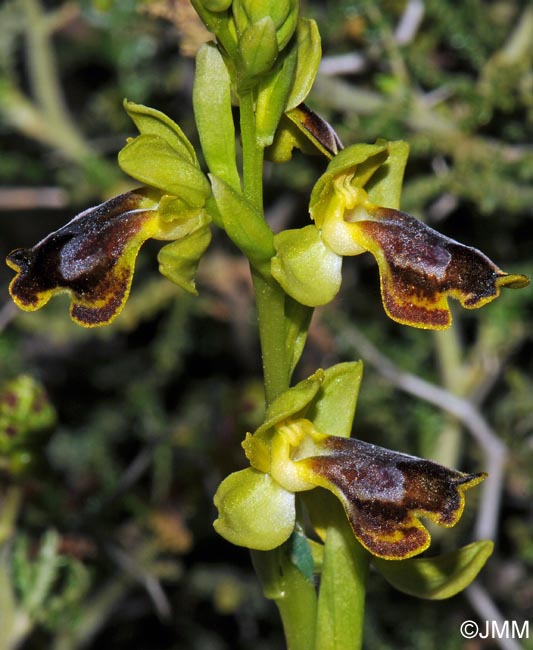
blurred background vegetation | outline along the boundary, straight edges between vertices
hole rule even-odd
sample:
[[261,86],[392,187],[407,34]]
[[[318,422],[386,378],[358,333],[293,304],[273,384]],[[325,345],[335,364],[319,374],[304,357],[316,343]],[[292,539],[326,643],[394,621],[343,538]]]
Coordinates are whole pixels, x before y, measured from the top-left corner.
[[[223,476],[244,465],[239,441],[261,421],[262,381],[247,266],[222,237],[216,237],[200,269],[198,299],[185,295],[156,273],[156,245],[147,244],[139,256],[131,300],[113,326],[99,330],[82,330],[69,321],[65,296],[34,315],[17,312],[6,291],[12,272],[0,265],[0,650],[138,649],[143,650],[282,650],[283,641],[275,609],[259,592],[246,550],[233,547],[214,534],[212,495]],[[450,549],[492,532],[497,546],[474,591],[440,603],[421,602],[392,590],[378,574],[370,574],[366,634],[367,650],[485,649],[499,647],[495,640],[463,641],[458,626],[466,618],[491,619],[487,601],[505,619],[533,622],[533,291],[509,292],[478,312],[456,311],[453,331],[440,333],[411,330],[388,321],[381,307],[377,269],[369,255],[345,261],[343,288],[335,302],[315,315],[298,379],[337,361],[362,357],[367,362],[354,435],[473,472],[493,468],[489,492],[474,491],[460,526],[435,536],[431,554]],[[308,0],[302,10],[319,21],[325,60],[308,103],[334,125],[345,144],[382,138],[409,140],[411,148],[402,207],[454,238],[481,249],[506,271],[533,274],[532,244],[533,190],[533,10],[527,0],[338,0],[326,3]],[[121,106],[123,97],[166,111],[195,141],[191,99],[195,49],[206,36],[186,0],[5,0],[0,7],[0,258],[17,246],[30,246],[83,209],[132,186],[115,165],[116,154],[133,128]],[[266,197],[269,217],[274,229],[306,223],[308,193],[326,161],[295,156],[288,165],[267,167]],[[502,648],[533,647],[531,640],[498,642]],[[461,408],[450,415],[454,395]]]

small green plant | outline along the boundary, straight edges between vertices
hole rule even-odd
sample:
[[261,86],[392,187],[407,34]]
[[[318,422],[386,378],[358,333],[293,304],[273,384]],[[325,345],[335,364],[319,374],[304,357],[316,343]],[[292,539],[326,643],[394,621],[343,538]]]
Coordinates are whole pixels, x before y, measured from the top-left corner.
[[[277,602],[289,649],[354,650],[361,647],[367,573],[371,563],[399,590],[424,598],[446,598],[459,592],[473,580],[493,550],[491,540],[481,540],[443,556],[415,558],[430,546],[430,534],[419,519],[423,516],[446,528],[458,522],[464,507],[465,491],[483,480],[485,473],[468,474],[351,437],[363,364],[347,361],[317,372],[295,384],[291,379],[303,351],[313,310],[332,301],[341,286],[343,258],[370,252],[378,264],[385,314],[400,324],[427,329],[445,329],[451,325],[450,296],[467,309],[480,307],[499,296],[501,287],[522,288],[530,281],[523,275],[505,273],[479,251],[449,239],[398,208],[409,146],[400,140],[343,146],[333,128],[304,104],[316,76],[321,56],[320,35],[315,21],[301,17],[298,0],[192,0],[195,9],[216,40],[202,46],[197,55],[193,101],[201,158],[181,128],[167,115],[127,100],[124,107],[140,132],[119,152],[119,166],[143,186],[85,211],[30,249],[15,249],[6,260],[16,274],[10,285],[11,297],[24,310],[42,308],[55,293],[70,293],[72,319],[84,327],[106,325],[119,315],[129,295],[136,257],[142,243],[151,238],[168,242],[158,251],[159,272],[186,291],[196,295],[195,272],[210,243],[213,228],[223,231],[248,260],[254,286],[264,374],[265,422],[241,444],[250,466],[225,478],[214,497],[219,514],[213,526],[229,542],[252,549],[253,563],[266,596]],[[263,170],[265,158],[281,165],[291,159],[294,149],[322,156],[327,166],[313,187],[309,203],[311,224],[275,234],[265,219],[263,204]]]

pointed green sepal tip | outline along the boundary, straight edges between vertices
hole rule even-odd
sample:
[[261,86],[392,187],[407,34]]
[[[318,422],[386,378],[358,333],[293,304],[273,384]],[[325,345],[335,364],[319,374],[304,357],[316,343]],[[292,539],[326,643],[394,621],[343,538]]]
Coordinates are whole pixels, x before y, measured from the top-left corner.
[[448,553],[433,557],[425,558],[414,558],[396,561],[373,557],[372,561],[377,569],[391,585],[403,593],[423,599],[438,600],[449,598],[457,594],[470,585],[483,567],[493,551],[494,543],[489,540],[480,540]]
[[248,468],[229,475],[220,485],[214,497],[214,503],[220,515],[213,524],[215,529],[220,535],[233,544],[257,550],[271,550],[279,546],[289,538],[295,526],[295,494],[283,489],[270,475]]

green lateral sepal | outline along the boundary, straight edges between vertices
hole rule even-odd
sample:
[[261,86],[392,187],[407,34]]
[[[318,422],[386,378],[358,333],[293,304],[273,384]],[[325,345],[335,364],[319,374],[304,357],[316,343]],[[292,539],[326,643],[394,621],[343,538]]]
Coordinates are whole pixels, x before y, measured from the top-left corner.
[[140,134],[149,135],[154,135],[162,138],[186,161],[193,165],[198,166],[197,158],[193,146],[181,129],[172,119],[160,111],[125,99],[124,102],[124,107],[129,116],[135,124]]
[[205,176],[197,166],[185,160],[167,140],[158,135],[146,134],[129,141],[127,145],[119,152],[118,161],[123,171],[140,182],[169,194],[176,195],[191,207],[202,207],[211,192],[209,183]]

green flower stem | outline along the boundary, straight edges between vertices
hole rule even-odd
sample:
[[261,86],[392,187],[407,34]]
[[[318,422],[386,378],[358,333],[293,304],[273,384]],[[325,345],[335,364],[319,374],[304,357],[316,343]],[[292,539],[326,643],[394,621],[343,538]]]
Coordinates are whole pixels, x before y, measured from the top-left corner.
[[253,92],[247,92],[240,96],[240,120],[243,156],[243,180],[244,192],[246,196],[255,206],[259,211],[263,212],[263,173],[264,151],[263,147],[257,142],[254,97]]
[[[270,404],[275,397],[289,388],[289,363],[286,346],[285,293],[273,278],[265,276],[264,269],[260,272],[252,267],[252,277],[254,286],[264,374],[266,404]],[[256,135],[254,98],[252,92],[247,92],[240,97],[240,120],[243,156],[243,185],[245,195],[262,214],[263,212],[263,172],[264,150],[257,142]]]
[[[433,333],[437,358],[443,387],[462,398],[467,394],[468,384],[471,380],[471,374],[462,362],[462,355],[461,344],[455,327],[450,329]],[[447,416],[441,432],[432,450],[432,458],[437,462],[446,466],[453,467],[457,466],[460,458],[463,438],[462,426],[455,417]]]
[[265,391],[265,398],[268,405],[281,393],[289,388],[289,362],[286,348],[285,295],[282,289],[272,280],[268,281],[262,274],[252,269],[252,276],[256,299],[256,305],[264,375]]
[[[288,650],[308,650],[313,647],[316,613],[316,595],[314,585],[291,563],[284,544],[281,548],[266,552],[252,551],[252,557],[255,569],[266,597],[276,602],[283,624]],[[278,395],[288,389],[290,384],[290,355],[287,346],[287,328],[289,324],[285,314],[286,296],[279,284],[263,270],[252,269],[252,277],[256,299],[256,305],[264,375],[266,405],[270,404]],[[263,149],[257,142],[256,136],[254,98],[252,93],[247,93],[240,97],[240,120],[243,156],[243,186],[246,197],[263,213]]]
[[288,650],[311,650],[314,646],[314,641],[317,599],[314,585],[293,565],[288,552],[288,543],[270,552],[252,551],[252,561],[257,574],[262,584],[265,596],[276,603],[282,620]]
[[[366,575],[368,562],[367,555],[354,538],[342,508],[337,504],[332,505],[326,501],[321,515],[327,523],[327,535],[318,602],[314,584],[291,562],[288,542],[277,549],[266,552],[252,551],[252,557],[256,571],[266,597],[275,601],[281,616],[288,650],[360,650],[362,642]],[[286,314],[286,296],[280,285],[267,272],[252,267],[265,385],[265,397],[267,406],[280,394],[290,387],[291,350],[287,347],[287,333],[290,324]],[[240,119],[243,159],[243,192],[259,211],[263,214],[263,148],[257,143],[254,98],[249,91],[240,97]]]

